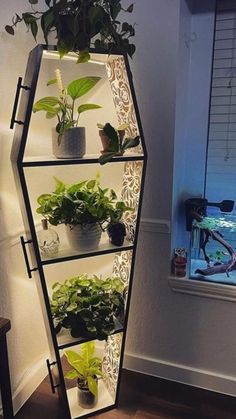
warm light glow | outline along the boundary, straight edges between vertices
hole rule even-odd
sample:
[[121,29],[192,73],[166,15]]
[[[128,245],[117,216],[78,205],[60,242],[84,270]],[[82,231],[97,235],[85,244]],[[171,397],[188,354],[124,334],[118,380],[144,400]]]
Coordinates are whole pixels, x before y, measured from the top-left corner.
[[[43,54],[44,55],[49,59],[60,59],[59,53],[56,51],[44,51]],[[79,56],[72,52],[71,52],[67,54],[63,57],[63,60],[77,61]],[[91,59],[90,58],[89,63],[101,65],[105,65],[105,63],[101,61]]]

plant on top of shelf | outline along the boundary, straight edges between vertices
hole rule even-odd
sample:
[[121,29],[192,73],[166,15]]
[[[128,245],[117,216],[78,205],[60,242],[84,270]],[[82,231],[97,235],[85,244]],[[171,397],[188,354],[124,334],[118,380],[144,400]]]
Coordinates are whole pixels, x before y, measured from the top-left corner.
[[96,405],[98,398],[98,379],[104,377],[102,370],[102,359],[96,356],[95,355],[95,345],[94,341],[80,344],[80,351],[76,352],[72,350],[65,351],[65,355],[68,362],[72,369],[65,374],[65,378],[72,380],[77,379],[78,395],[78,402],[81,407],[87,409],[92,408]]
[[82,337],[104,340],[116,330],[115,318],[123,323],[124,315],[124,296],[125,288],[123,283],[119,278],[115,277],[103,279],[96,276],[97,275],[90,276],[83,274],[68,279],[62,284],[56,282],[53,286],[53,292],[50,304],[56,332],[58,333],[63,327],[70,330],[71,336],[75,338]]
[[100,164],[104,165],[112,160],[112,157],[119,155],[123,155],[126,150],[130,148],[137,147],[141,141],[139,136],[132,138],[125,138],[125,131],[129,126],[126,124],[122,124],[116,129],[109,123],[104,124],[106,125],[98,124],[97,125],[99,129],[99,133],[102,143],[103,147],[102,154],[99,159]]
[[126,206],[123,201],[117,201],[117,195],[113,189],[105,188],[101,188],[99,180],[99,174],[96,179],[82,181],[82,182],[68,186],[61,181],[55,178],[56,186],[54,193],[40,195],[37,200],[38,204],[37,213],[43,215],[52,225],[56,226],[60,224],[65,224],[68,238],[71,247],[77,250],[90,250],[97,247],[101,237],[101,233],[106,224],[115,219],[121,218],[125,211],[132,211],[132,208]]
[[40,99],[34,104],[33,109],[34,113],[41,111],[46,112],[46,118],[48,119],[57,118],[57,127],[52,129],[53,146],[53,154],[58,158],[65,158],[82,157],[85,153],[85,127],[78,127],[80,114],[86,111],[102,108],[98,105],[89,103],[80,105],[76,108],[76,101],[90,91],[98,82],[102,78],[92,76],[80,78],[72,81],[66,86],[64,84],[62,78],[61,71],[57,68],[55,71],[56,78],[48,81],[47,86],[54,84],[57,84],[59,92],[59,96],[47,96]]
[[16,26],[23,22],[36,40],[38,32],[38,25],[40,24],[47,45],[49,34],[54,34],[57,41],[57,48],[61,57],[70,51],[80,51],[78,58],[78,62],[84,62],[88,61],[90,57],[88,51],[91,46],[109,53],[118,49],[127,52],[131,58],[135,51],[135,46],[130,42],[130,38],[135,35],[134,25],[124,22],[123,23],[118,20],[118,16],[120,12],[132,13],[134,4],[130,4],[126,9],[122,7],[121,0],[45,0],[45,4],[42,8],[37,6],[39,0],[27,0],[30,4],[30,10],[18,12],[13,16],[11,25],[6,25],[5,29],[9,34],[14,35]]

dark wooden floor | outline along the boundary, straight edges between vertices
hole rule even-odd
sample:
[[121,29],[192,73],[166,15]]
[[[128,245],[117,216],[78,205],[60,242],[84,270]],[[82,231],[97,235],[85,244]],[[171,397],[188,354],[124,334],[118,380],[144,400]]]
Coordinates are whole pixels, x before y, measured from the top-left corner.
[[[236,419],[236,398],[226,396],[176,383],[147,376],[124,370],[122,375],[119,408],[103,414],[92,416],[97,419],[126,419],[130,418],[141,419]],[[48,380],[46,378],[16,416],[17,419],[64,419],[63,413],[60,409],[57,397],[52,395]]]

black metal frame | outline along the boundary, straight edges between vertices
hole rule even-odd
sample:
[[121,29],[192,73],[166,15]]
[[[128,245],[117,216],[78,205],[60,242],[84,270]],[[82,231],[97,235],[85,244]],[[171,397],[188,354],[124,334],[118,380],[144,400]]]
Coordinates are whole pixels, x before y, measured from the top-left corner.
[[[11,124],[11,128],[17,123],[15,131],[11,157],[16,184],[26,232],[26,240],[22,238],[21,239],[28,274],[31,278],[31,272],[35,271],[37,285],[42,307],[52,361],[47,360],[49,375],[53,392],[57,389],[61,396],[65,412],[65,419],[71,419],[70,410],[68,402],[60,357],[60,350],[67,346],[58,344],[54,328],[51,311],[44,270],[44,266],[53,263],[58,263],[70,260],[85,258],[111,253],[115,253],[130,250],[132,251],[132,257],[129,280],[129,288],[127,300],[125,319],[123,329],[117,329],[114,333],[123,332],[123,337],[120,358],[116,397],[114,404],[102,409],[97,409],[96,414],[107,411],[117,406],[120,387],[120,379],[124,353],[127,325],[133,281],[135,260],[140,221],[147,158],[147,154],[144,139],[131,73],[127,56],[117,51],[111,55],[120,55],[124,57],[127,74],[132,96],[143,149],[143,155],[133,156],[128,157],[126,156],[116,157],[110,164],[127,161],[141,161],[143,162],[141,183],[134,240],[133,244],[119,248],[116,247],[101,251],[95,251],[84,254],[69,256],[45,261],[41,260],[36,233],[24,171],[25,167],[41,167],[59,165],[66,165],[99,163],[97,158],[62,160],[23,161],[25,148],[34,100],[40,68],[43,52],[45,50],[56,50],[55,46],[39,45],[30,52],[23,86],[21,77],[18,82]],[[27,253],[25,246],[26,242],[29,246],[33,268],[30,268]],[[16,120],[16,114],[21,90],[21,99],[18,114]],[[105,53],[95,49],[91,49],[91,52],[104,54]],[[94,412],[80,417],[85,418],[90,417]],[[81,340],[75,343],[76,344],[81,343]],[[55,375],[53,380],[52,371]],[[72,346],[71,342],[68,346]]]

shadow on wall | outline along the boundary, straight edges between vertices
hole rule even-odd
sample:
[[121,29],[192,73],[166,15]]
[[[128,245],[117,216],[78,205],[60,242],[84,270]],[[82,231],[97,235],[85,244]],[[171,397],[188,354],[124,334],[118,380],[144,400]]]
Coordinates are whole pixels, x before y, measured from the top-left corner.
[[[29,370],[36,364],[41,355],[47,351],[47,347],[46,340],[37,293],[34,281],[28,279],[24,262],[20,241],[20,235],[24,234],[24,230],[15,187],[13,173],[10,160],[10,154],[13,132],[7,131],[7,128],[1,125],[0,146],[0,187],[1,191],[0,198],[0,287],[1,291],[0,296],[0,316],[5,317],[10,319],[12,328],[8,336],[9,359],[11,374],[13,395]],[[37,337],[33,338],[31,330],[37,330]],[[31,338],[29,341],[29,334],[31,334]]]

